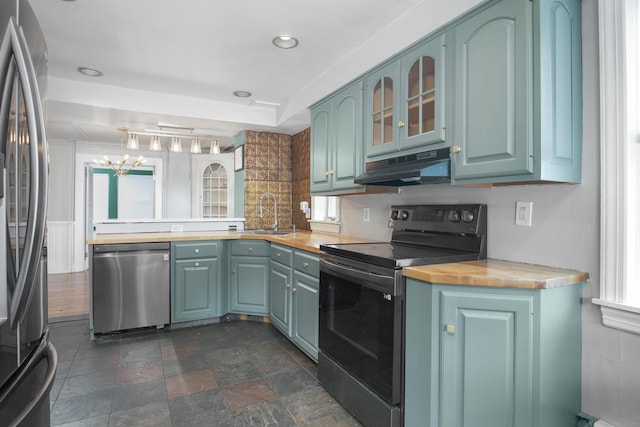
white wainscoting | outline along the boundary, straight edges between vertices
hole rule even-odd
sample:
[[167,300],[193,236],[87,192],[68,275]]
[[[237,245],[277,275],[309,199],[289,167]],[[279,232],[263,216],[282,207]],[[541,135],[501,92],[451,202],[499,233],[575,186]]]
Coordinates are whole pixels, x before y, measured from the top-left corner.
[[76,271],[74,267],[74,222],[58,221],[49,221],[47,224],[47,238],[48,274],[73,272]]

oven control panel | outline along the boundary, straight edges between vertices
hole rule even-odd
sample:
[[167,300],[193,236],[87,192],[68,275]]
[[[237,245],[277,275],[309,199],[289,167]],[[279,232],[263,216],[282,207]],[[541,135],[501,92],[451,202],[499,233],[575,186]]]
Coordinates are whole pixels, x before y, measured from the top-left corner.
[[486,205],[480,204],[466,204],[462,205],[418,205],[392,206],[390,213],[388,226],[397,230],[426,231],[461,233],[484,234],[486,231]]

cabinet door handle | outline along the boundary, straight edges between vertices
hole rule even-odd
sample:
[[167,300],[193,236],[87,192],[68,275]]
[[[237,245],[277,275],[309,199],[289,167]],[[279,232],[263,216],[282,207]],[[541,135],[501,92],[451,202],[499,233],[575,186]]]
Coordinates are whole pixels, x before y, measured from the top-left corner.
[[293,293],[294,293],[298,290],[296,288],[292,288],[291,291]]
[[325,171],[325,176],[329,176],[329,171]]
[[253,250],[252,246],[251,248],[250,246],[247,250],[249,251],[247,252],[252,252]]
[[335,172],[332,168],[329,172],[330,175],[334,175]]
[[455,333],[455,325],[449,324],[446,325],[446,330],[447,334],[454,335]]
[[405,122],[403,121],[399,121],[398,124],[398,128],[403,128],[405,126]]
[[232,268],[231,271],[231,273],[235,273],[235,269]]
[[460,152],[461,150],[460,146],[456,145],[455,145],[451,147],[451,152],[455,154]]
[[290,286],[290,284],[286,283],[285,282],[285,287],[287,290]]
[[309,263],[307,262],[303,262],[303,268],[307,269],[306,268],[309,266]]

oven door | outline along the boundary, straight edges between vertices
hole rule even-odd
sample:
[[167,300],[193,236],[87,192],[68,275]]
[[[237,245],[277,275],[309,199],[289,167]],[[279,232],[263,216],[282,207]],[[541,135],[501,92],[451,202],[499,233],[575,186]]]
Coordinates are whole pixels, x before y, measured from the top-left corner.
[[319,350],[339,365],[346,371],[392,405],[400,404],[402,395],[402,366],[404,294],[403,279],[400,270],[386,269],[338,257],[322,254],[320,266]]

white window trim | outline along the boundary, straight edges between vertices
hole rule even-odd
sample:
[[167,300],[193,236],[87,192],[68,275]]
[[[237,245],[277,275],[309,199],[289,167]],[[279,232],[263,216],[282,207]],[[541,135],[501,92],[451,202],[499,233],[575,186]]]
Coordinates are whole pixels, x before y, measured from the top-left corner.
[[[627,115],[631,107],[630,101],[637,102],[637,96],[632,95],[634,99],[628,98],[629,89],[625,76],[628,71],[626,61],[627,55],[625,40],[630,27],[625,17],[630,16],[629,8],[638,7],[635,0],[599,0],[600,105],[601,147],[601,233],[600,298],[593,299],[593,303],[600,305],[604,325],[630,332],[640,334],[640,309],[623,303],[626,278],[626,262],[638,262],[629,260],[626,238],[633,228],[628,224],[625,161],[628,151],[627,145],[630,125],[627,121]],[[637,27],[630,30],[638,31]]]

